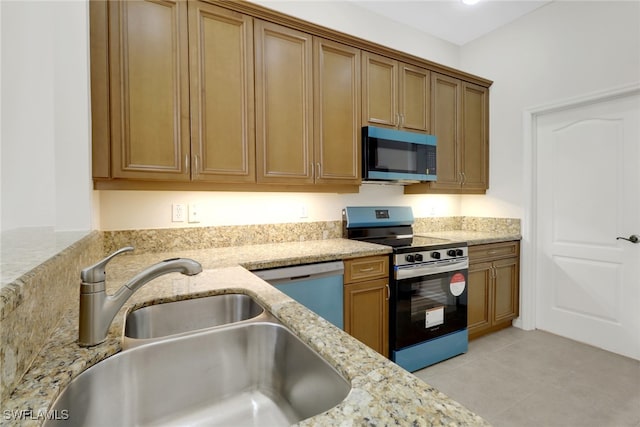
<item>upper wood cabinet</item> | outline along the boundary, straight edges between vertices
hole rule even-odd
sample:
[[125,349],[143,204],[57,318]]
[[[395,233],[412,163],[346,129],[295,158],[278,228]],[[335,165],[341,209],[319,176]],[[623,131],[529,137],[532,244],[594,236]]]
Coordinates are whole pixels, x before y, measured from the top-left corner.
[[484,194],[488,186],[488,88],[462,81],[458,79],[432,72],[431,85],[432,94],[431,99],[432,132],[437,138],[437,181],[406,186],[405,193],[412,194],[430,192],[439,193]]
[[[415,187],[411,192],[484,192],[487,180],[488,81],[484,79],[290,17],[247,1],[181,0],[91,0],[90,7],[92,142],[92,169],[95,189],[306,191],[357,192],[361,179],[361,128],[367,124],[438,134],[438,184]],[[452,88],[445,85],[446,78],[456,82]]]
[[311,35],[267,22],[256,20],[255,27],[256,140],[257,144],[257,182],[286,183],[313,183],[313,76],[312,55],[313,47]]
[[363,52],[362,57],[363,69],[362,74],[363,108],[362,125],[389,127],[421,132],[429,132],[430,122],[430,71],[423,68],[407,64],[379,55],[368,52]]
[[315,183],[326,183],[359,184],[361,180],[361,171],[360,80],[360,50],[314,36],[314,99]]
[[111,160],[111,175],[116,178],[189,181],[189,103],[187,25],[187,4],[181,1],[136,1],[132,2],[109,2],[109,11],[110,113],[111,159],[102,159],[107,163]]
[[489,186],[489,140],[488,133],[489,121],[488,117],[489,109],[489,92],[488,88],[465,82],[462,86],[462,138],[461,161],[461,170],[463,174],[462,192],[469,193],[484,193]]
[[248,16],[200,1],[189,2],[189,53],[191,100],[191,128],[192,178],[198,181],[247,183],[255,182],[254,87],[253,38],[253,19]]
[[270,23],[255,21],[256,74],[256,129],[258,182],[270,182],[291,184],[306,183],[358,184],[360,180],[360,128],[359,115],[360,93],[358,81],[360,69],[360,51],[356,49]]

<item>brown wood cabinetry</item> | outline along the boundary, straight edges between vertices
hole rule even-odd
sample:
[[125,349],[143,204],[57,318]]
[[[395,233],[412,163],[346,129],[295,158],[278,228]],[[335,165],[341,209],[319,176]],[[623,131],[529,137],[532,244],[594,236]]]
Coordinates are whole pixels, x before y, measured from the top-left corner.
[[266,22],[256,21],[256,80],[258,181],[292,184],[297,181],[308,184],[315,183],[360,184],[360,125],[359,118],[360,92],[358,82],[360,67],[360,50]]
[[405,194],[431,193],[484,194],[488,187],[489,165],[488,126],[488,88],[466,82],[449,76],[432,73],[431,87],[432,93],[432,132],[437,138],[437,181],[413,185],[405,187]]
[[272,23],[255,20],[256,92],[256,129],[258,182],[285,183],[313,183],[313,112],[312,39],[311,35]]
[[360,108],[361,99],[360,92],[360,50],[352,47],[320,38],[314,36],[314,109],[315,183],[361,184],[361,143]]
[[[90,1],[91,84],[93,173],[95,189],[306,191],[356,192],[361,181],[361,125],[370,124],[438,134],[438,173],[443,180],[434,186],[417,186],[409,192],[484,192],[487,180],[487,106],[490,81],[291,17],[243,0]],[[455,89],[445,87],[446,78],[458,83]]]
[[345,260],[344,291],[344,327],[346,332],[386,357],[389,355],[389,333],[388,329],[389,321],[389,256],[373,256],[349,260]]
[[362,78],[363,98],[363,125],[382,126],[422,132],[428,132],[430,120],[430,71],[423,68],[403,63],[383,56],[368,52],[363,52],[362,58],[363,66]]
[[113,178],[189,181],[189,173],[189,111],[187,5],[180,1],[138,1],[134,2],[109,2],[109,35],[110,111],[111,159],[105,157],[104,162],[111,160],[110,170]]
[[468,310],[468,325],[469,339],[473,339],[491,332],[511,326],[512,320],[518,316],[519,312],[519,241],[472,246],[469,247]]
[[189,4],[189,30],[191,106],[191,148],[193,168],[192,177],[195,181],[250,183],[255,182],[254,86],[253,22],[251,17],[203,2],[195,1]]

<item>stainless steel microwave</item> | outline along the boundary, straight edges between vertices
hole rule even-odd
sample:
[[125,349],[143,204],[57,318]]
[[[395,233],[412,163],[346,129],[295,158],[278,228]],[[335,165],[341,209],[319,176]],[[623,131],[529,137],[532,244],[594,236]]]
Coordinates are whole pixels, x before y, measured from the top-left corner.
[[409,183],[413,182],[436,181],[436,137],[432,135],[368,126],[362,128],[363,181],[388,181]]

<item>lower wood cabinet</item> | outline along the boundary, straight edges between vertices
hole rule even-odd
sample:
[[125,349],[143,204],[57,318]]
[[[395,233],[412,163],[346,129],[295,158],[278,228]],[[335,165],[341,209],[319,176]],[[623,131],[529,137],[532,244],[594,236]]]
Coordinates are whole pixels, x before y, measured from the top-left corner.
[[390,295],[389,282],[389,257],[385,255],[359,258],[345,261],[344,292],[344,328],[347,333],[387,357],[389,353],[389,299]]
[[519,241],[472,246],[469,247],[469,263],[468,318],[468,325],[469,339],[473,339],[492,332],[511,326],[512,320],[518,316],[519,312]]

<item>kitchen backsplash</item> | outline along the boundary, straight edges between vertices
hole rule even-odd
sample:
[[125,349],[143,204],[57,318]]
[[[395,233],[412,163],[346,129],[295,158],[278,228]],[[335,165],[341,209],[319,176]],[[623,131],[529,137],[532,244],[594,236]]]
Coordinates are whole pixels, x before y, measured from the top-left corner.
[[496,233],[517,235],[521,234],[521,220],[513,218],[495,218],[473,217],[430,217],[426,218],[416,218],[414,225],[414,233],[420,233],[442,231],[460,230],[467,231],[492,232]]
[[228,226],[189,228],[157,229],[114,231],[103,231],[105,253],[110,253],[124,246],[134,246],[136,254],[171,251],[177,250],[200,249],[257,244],[329,239],[342,237],[342,225],[340,221],[327,221],[323,222],[314,222],[271,224]]
[[[292,223],[185,228],[108,231],[103,232],[105,255],[125,246],[133,246],[137,254],[217,247],[239,246],[244,245],[342,238],[342,221],[322,221]],[[520,220],[508,218],[450,217],[415,218],[414,231],[420,233],[435,231],[464,230],[501,232],[520,235]]]

